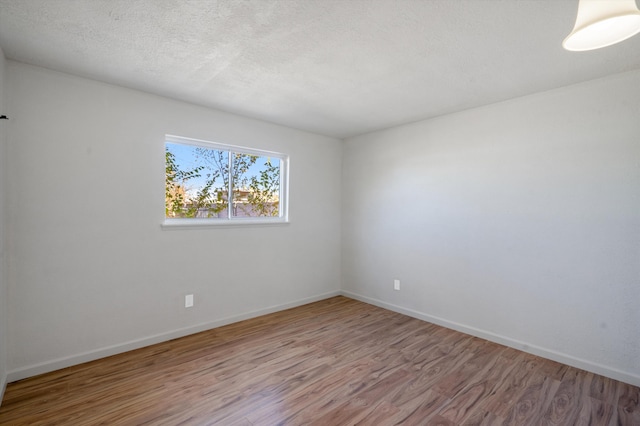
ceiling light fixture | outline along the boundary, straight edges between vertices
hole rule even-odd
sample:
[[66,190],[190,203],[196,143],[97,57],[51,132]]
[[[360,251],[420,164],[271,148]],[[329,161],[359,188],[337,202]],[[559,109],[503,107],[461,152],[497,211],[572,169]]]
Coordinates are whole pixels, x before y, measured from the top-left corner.
[[637,6],[635,0],[579,0],[578,12],[574,29],[565,39],[562,44],[565,49],[572,51],[583,51],[601,48],[620,42],[640,32],[640,11]]

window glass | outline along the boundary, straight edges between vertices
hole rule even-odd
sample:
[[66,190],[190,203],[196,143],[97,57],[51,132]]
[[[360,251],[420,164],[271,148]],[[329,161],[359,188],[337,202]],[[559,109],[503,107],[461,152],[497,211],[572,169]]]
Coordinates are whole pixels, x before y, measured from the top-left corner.
[[172,137],[165,141],[165,219],[199,219],[224,220],[259,218],[273,220],[286,220],[286,193],[282,190],[285,184],[287,157],[281,154],[252,149]]
[[255,155],[233,153],[233,189],[234,193],[232,215],[236,217],[279,217],[280,172],[280,159]]

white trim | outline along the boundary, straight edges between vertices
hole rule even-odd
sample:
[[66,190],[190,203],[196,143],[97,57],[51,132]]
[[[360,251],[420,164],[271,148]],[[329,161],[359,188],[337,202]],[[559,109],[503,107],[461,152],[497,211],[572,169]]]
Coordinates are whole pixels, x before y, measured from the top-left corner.
[[148,346],[208,330],[252,318],[300,306],[340,295],[340,290],[331,292],[257,310],[205,323],[154,335],[120,344],[36,364],[14,370],[8,372],[6,382],[12,382],[37,375],[84,363]]
[[240,321],[272,313],[341,295],[428,322],[500,344],[528,353],[598,374],[636,386],[640,386],[640,376],[603,365],[516,340],[503,336],[402,307],[379,300],[347,291],[342,290],[327,293],[226,318],[210,322],[155,335],[125,343],[33,365],[8,372],[7,377],[3,379],[1,396],[7,383],[102,358],[193,334]]
[[5,389],[6,391],[6,386],[8,381],[6,376],[2,376],[4,377],[0,377],[0,406],[4,397]]
[[244,154],[263,156],[270,156],[282,159],[288,158],[288,155],[283,153],[272,151],[253,148],[242,146],[196,139],[167,134],[165,137],[165,142],[187,145],[194,145],[210,149],[218,149],[226,151],[232,151]]
[[389,303],[373,298],[342,290],[342,295],[370,304],[415,318],[451,329],[496,343],[501,344],[531,354],[604,376],[636,386],[640,386],[640,376],[611,367],[538,346],[455,322]]
[[279,225],[288,225],[290,222],[284,218],[275,218],[271,219],[265,218],[249,218],[225,219],[204,219],[169,218],[164,220],[161,224],[162,229],[175,229],[196,228],[200,229],[210,227],[210,228],[223,227],[242,227],[254,225],[260,226]]
[[287,154],[284,158],[280,157],[280,186],[279,209],[282,213],[281,217],[285,222],[289,221],[289,176],[290,159]]
[[233,212],[235,194],[234,189],[235,183],[233,177],[234,173],[233,164],[234,157],[233,152],[229,149],[227,152],[228,184],[226,190],[228,195],[226,213],[226,220],[233,220],[232,210]]

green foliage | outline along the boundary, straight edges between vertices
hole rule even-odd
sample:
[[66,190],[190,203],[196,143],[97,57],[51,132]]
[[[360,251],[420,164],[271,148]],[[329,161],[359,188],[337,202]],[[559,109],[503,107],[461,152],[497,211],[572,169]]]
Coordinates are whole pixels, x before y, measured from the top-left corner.
[[260,171],[259,177],[251,176],[249,187],[251,190],[249,194],[248,201],[258,216],[279,216],[279,203],[274,200],[278,199],[280,183],[280,167],[272,165],[269,157],[265,164],[265,169]]
[[202,177],[202,171],[205,170],[205,166],[201,165],[189,170],[184,170],[180,169],[176,162],[175,155],[166,147],[165,154],[165,161],[166,165],[165,176],[165,213],[166,217],[197,217],[199,212],[204,210],[208,217],[217,212],[223,210],[216,202],[217,198],[215,193],[212,193],[212,188],[219,174],[216,172],[206,174],[206,184],[199,189],[195,197],[190,197],[188,183],[194,179]]
[[184,202],[184,189],[181,185],[184,172],[180,171],[176,163],[174,154],[166,147],[165,154],[165,213],[166,217],[174,217],[180,213]]

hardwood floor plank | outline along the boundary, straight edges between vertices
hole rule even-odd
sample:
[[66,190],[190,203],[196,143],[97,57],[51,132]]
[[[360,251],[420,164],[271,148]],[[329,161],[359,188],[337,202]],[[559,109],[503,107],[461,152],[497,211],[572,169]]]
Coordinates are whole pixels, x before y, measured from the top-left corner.
[[[378,380],[368,384],[363,383],[353,389],[352,393],[348,395],[347,401],[324,415],[314,418],[314,423],[329,425],[357,424],[363,422],[364,418],[380,416],[382,412],[374,413],[377,407],[388,392],[405,381],[410,374],[406,369],[398,369]],[[387,404],[387,412],[396,411],[391,409],[391,404]]]
[[640,388],[619,382],[618,387],[617,411],[618,417],[618,424],[640,425]]
[[241,322],[9,384],[0,408],[0,425],[190,425],[259,426],[266,425],[539,425],[543,424],[640,426],[640,388],[625,384],[344,297],[337,297]]
[[539,424],[560,384],[558,381],[545,376],[536,371],[531,376],[528,384],[516,402],[511,408],[505,420],[505,424],[510,425],[535,425]]
[[403,404],[393,404],[401,410],[388,422],[392,425],[399,425],[408,426],[429,424],[432,418],[434,418],[441,407],[450,401],[449,399],[427,388],[420,394],[410,400],[406,400]]
[[586,401],[588,393],[584,392],[584,380],[587,375],[574,368],[569,368],[559,386],[543,418],[542,423],[550,425],[575,424],[577,421],[579,413],[582,407],[583,401]]
[[[536,357],[525,353],[521,353],[513,351],[518,356],[511,359],[512,368],[508,372],[496,389],[485,401],[483,405],[486,410],[493,413],[500,418],[506,418],[511,408],[515,406],[517,401],[527,387],[532,376],[532,372],[537,368]],[[508,355],[512,351],[507,351]]]
[[583,401],[582,407],[575,425],[594,426],[606,426],[611,424],[617,416],[613,406],[602,401],[591,397],[586,397]]
[[460,423],[464,426],[502,426],[505,420],[497,416],[493,413],[488,411],[484,411],[478,410],[471,416],[462,423]]
[[[497,416],[493,413],[486,411],[486,400],[496,393],[505,378],[516,365],[508,358],[498,355],[486,360],[487,365],[468,380],[463,388],[452,397],[452,401],[440,410],[440,415],[453,421],[458,424],[465,424],[470,421],[473,424],[477,423],[480,417],[482,423],[488,423],[496,422]],[[474,417],[476,420],[469,420]],[[498,353],[503,353],[501,349]]]

